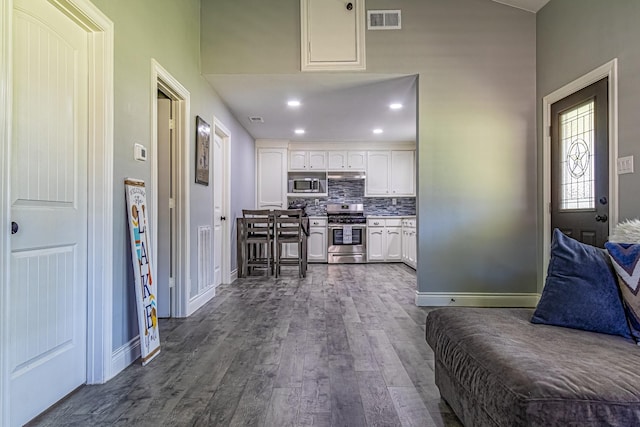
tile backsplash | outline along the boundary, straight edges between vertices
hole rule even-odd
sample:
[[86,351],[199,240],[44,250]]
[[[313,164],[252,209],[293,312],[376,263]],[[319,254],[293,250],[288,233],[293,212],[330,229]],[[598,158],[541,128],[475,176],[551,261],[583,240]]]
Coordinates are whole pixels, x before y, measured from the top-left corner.
[[[311,216],[321,216],[326,215],[326,204],[344,203],[348,204],[355,203],[363,203],[365,215],[407,216],[416,214],[416,197],[400,197],[396,198],[396,205],[392,205],[392,198],[384,197],[365,197],[365,180],[342,180],[332,179],[328,181],[328,197],[322,197],[314,198],[310,197],[300,198],[289,197],[289,203],[299,202],[305,204],[307,214]],[[318,205],[315,205],[315,199],[318,199]]]

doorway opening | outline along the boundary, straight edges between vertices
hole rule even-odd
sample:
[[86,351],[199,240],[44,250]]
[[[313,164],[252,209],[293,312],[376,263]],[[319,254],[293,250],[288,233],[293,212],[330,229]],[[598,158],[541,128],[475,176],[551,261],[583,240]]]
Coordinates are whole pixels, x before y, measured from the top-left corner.
[[176,172],[175,157],[174,113],[177,106],[171,97],[159,90],[157,94],[157,152],[156,159],[158,172],[157,203],[158,207],[157,218],[158,225],[157,242],[158,249],[155,260],[157,267],[156,279],[158,288],[158,317],[163,318],[173,317],[175,313],[175,247],[176,242],[175,229],[175,178]]
[[154,238],[152,245],[155,259],[153,275],[158,278],[158,302],[162,317],[188,317],[188,289],[190,281],[189,264],[190,255],[189,220],[189,135],[189,127],[187,118],[189,117],[190,94],[177,80],[156,61],[152,59],[152,97],[150,101],[152,109],[152,146],[150,150],[151,156],[152,177],[151,194],[152,201],[151,226]]

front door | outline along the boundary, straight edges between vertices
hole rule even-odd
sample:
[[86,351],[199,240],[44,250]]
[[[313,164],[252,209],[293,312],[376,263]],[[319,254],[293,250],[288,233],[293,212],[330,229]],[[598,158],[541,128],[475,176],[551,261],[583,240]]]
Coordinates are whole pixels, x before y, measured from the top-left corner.
[[13,26],[13,115],[11,149],[11,215],[12,223],[9,302],[9,394],[11,425],[22,425],[86,381],[87,281],[87,33],[46,0],[14,0]]
[[608,237],[609,192],[608,107],[608,79],[605,78],[551,105],[552,120],[551,137],[551,186],[552,190],[551,207],[551,220],[552,228],[558,228],[566,234],[582,242],[595,246],[603,247]]
[[225,173],[224,169],[223,152],[223,141],[218,135],[214,133],[213,144],[213,216],[214,214],[213,222],[214,226],[213,235],[213,262],[214,286],[219,286],[222,282],[222,241],[223,235],[222,231],[223,209],[223,181]]

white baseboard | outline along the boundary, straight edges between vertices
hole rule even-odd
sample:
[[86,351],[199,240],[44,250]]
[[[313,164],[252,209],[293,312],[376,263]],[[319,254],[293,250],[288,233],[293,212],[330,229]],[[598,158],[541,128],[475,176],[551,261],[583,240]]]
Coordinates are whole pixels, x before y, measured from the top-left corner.
[[540,294],[534,293],[455,293],[433,292],[416,292],[416,297],[415,302],[417,306],[437,307],[450,306],[477,307],[527,307],[532,308],[536,306],[540,298]]
[[230,275],[230,283],[232,283],[236,280],[238,279],[238,270],[236,269],[232,271]]
[[203,306],[215,296],[216,290],[216,286],[210,286],[207,290],[190,300],[188,303],[187,317],[190,316]]
[[119,373],[134,362],[141,356],[141,352],[139,336],[137,336],[116,350],[112,353],[111,368],[111,378],[115,377]]

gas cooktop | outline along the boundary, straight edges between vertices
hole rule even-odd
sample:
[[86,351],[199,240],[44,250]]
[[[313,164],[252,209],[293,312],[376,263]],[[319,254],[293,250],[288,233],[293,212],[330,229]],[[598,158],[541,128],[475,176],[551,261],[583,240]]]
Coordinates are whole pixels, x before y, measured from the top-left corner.
[[327,220],[329,224],[362,224],[366,223],[366,218],[364,214],[363,204],[327,204]]

